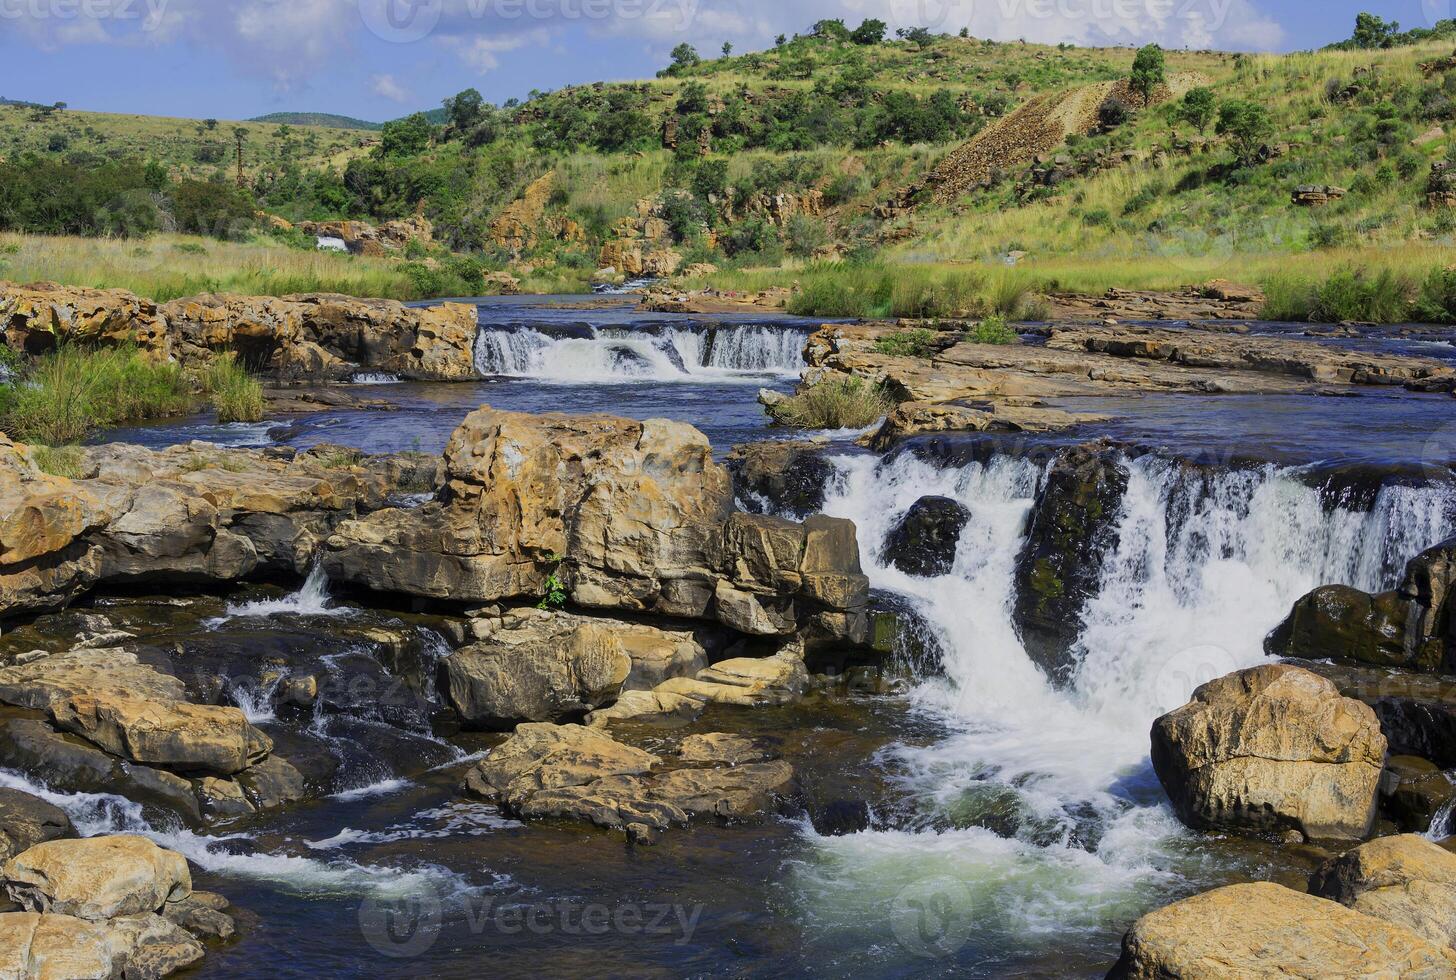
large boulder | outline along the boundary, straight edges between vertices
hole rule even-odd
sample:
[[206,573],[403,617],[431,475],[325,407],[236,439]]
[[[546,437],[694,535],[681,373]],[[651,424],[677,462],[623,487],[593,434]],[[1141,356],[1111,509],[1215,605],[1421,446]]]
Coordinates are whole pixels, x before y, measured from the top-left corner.
[[860,571],[853,524],[816,516],[803,524],[732,512],[732,484],[705,437],[690,426],[665,420],[636,421],[605,416],[531,415],[484,408],[472,413],[453,434],[446,451],[447,479],[435,502],[411,511],[389,510],[344,524],[328,541],[323,563],[331,577],[378,590],[470,602],[545,596],[554,575],[575,606],[715,621],[747,633],[788,636],[799,630],[834,639],[862,640],[867,624],[868,581]]
[[1309,838],[1360,838],[1371,826],[1387,745],[1374,713],[1366,704],[1341,696],[1333,682],[1292,665],[1274,664],[1243,670],[1206,683],[1195,691],[1190,703],[1156,720],[1152,730],[1152,763],[1181,821],[1194,828],[1256,832],[1296,829]]
[[1456,855],[1417,834],[1406,834],[1373,840],[1326,862],[1310,878],[1309,893],[1333,900],[1364,914],[1410,928],[1438,946],[1456,946]]
[[1326,899],[1304,894],[1276,884],[1261,882],[1226,886],[1188,898],[1142,916],[1124,936],[1121,956],[1108,975],[1109,980],[1168,980],[1174,978],[1221,980],[1354,977],[1448,977],[1456,975],[1456,953],[1408,928],[1363,914]]
[[163,849],[144,837],[122,835],[74,840],[54,840],[36,845],[6,862],[1,870],[9,897],[29,911],[70,915],[93,921],[157,911],[168,902],[186,898],[193,889],[187,861],[182,855]]
[[1334,585],[1319,587],[1297,601],[1288,617],[1265,640],[1266,651],[1274,656],[1310,659],[1329,659],[1442,673],[1456,667],[1456,627],[1451,598],[1456,577],[1456,537],[1428,549],[1408,562],[1400,585],[1395,590],[1371,595],[1346,586]]
[[834,466],[824,456],[825,445],[804,441],[764,440],[734,447],[727,460],[738,498],[751,510],[788,515],[801,519],[821,510],[825,499],[825,493],[834,473]]
[[0,325],[4,341],[12,350],[35,354],[44,353],[64,344],[135,346],[158,359],[168,359],[172,351],[167,323],[154,303],[121,289],[95,289],[42,282],[23,285],[0,281]]
[[953,565],[961,533],[970,519],[970,511],[956,500],[940,496],[926,496],[916,501],[888,536],[884,544],[884,554],[890,563],[906,574],[918,576],[937,576],[949,573]]
[[12,788],[0,788],[0,860],[7,859],[47,841],[75,837],[75,830],[69,817],[63,810],[33,795]]
[[68,915],[13,912],[0,915],[0,976],[29,980],[111,980],[121,975],[130,950],[123,937],[110,929],[106,923],[91,922]]
[[1102,559],[1116,545],[1116,524],[1128,477],[1114,450],[1098,445],[1078,447],[1058,455],[1049,468],[1031,513],[1024,546],[1016,564],[1014,618],[1028,655],[1052,677],[1064,680],[1074,667],[1073,647],[1081,628],[1081,617],[1087,601],[1096,594],[1101,579]]

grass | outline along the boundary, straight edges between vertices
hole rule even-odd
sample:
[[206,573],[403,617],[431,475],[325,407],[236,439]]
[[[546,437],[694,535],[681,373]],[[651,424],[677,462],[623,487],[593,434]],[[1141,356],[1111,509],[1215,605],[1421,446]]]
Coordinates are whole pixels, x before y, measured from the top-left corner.
[[78,479],[82,474],[82,465],[84,461],[84,452],[79,446],[64,446],[56,447],[40,445],[33,448],[33,458],[36,464],[41,470],[49,475],[69,479]]
[[264,417],[264,397],[261,383],[249,373],[238,361],[234,353],[229,352],[215,357],[209,365],[204,376],[204,389],[216,409],[219,422],[258,422]]
[[997,345],[1011,345],[1019,342],[1019,336],[1002,315],[993,315],[982,320],[966,332],[966,340],[975,343]]
[[1422,279],[1390,269],[1339,268],[1322,279],[1282,278],[1272,281],[1268,289],[1264,315],[1270,319],[1335,323],[1345,321],[1388,323],[1412,321],[1456,323],[1456,272],[1449,268],[1433,269]]
[[874,344],[879,353],[894,356],[931,357],[936,351],[936,333],[925,328],[909,328],[879,337]]
[[179,366],[146,361],[137,351],[118,348],[98,350],[64,347],[30,362],[20,383],[0,387],[0,425],[17,440],[57,447],[79,442],[94,431],[125,422],[183,414],[195,408],[196,393]]
[[796,427],[822,429],[857,429],[867,427],[885,416],[894,408],[895,402],[878,386],[857,378],[823,381],[771,407],[769,412],[778,423]]

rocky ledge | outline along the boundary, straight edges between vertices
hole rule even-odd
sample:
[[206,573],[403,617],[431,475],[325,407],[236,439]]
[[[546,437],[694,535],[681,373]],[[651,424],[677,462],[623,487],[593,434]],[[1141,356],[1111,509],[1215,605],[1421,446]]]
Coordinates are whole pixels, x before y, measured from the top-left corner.
[[95,345],[133,344],[154,358],[190,365],[204,363],[217,353],[233,350],[249,365],[282,379],[343,380],[361,370],[381,371],[412,379],[449,381],[475,378],[473,347],[477,329],[477,309],[467,304],[442,304],[422,309],[387,300],[362,299],[330,294],[302,294],[278,298],[207,294],[158,304],[120,289],[91,289],[44,282],[22,285],[0,281],[0,329],[9,348],[37,355],[64,343]]
[[1398,386],[1414,391],[1456,391],[1456,370],[1436,359],[1346,351],[1313,341],[1250,336],[1196,329],[1074,325],[1049,327],[1045,344],[984,344],[965,341],[959,324],[941,325],[926,357],[884,353],[879,342],[908,328],[926,325],[908,322],[903,324],[826,325],[809,338],[805,354],[810,368],[803,381],[807,387],[837,376],[852,376],[880,386],[899,403],[879,431],[866,438],[871,447],[882,450],[908,435],[929,431],[1043,431],[1067,428],[1103,417],[1060,411],[1052,402],[1060,397],[1123,395],[1154,391],[1201,393],[1319,393],[1363,386]]

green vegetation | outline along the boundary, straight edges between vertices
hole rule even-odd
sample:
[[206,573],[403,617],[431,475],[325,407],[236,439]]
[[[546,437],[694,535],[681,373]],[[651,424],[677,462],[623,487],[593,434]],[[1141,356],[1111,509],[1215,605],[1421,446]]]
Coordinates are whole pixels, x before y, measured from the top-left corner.
[[1384,49],[1418,44],[1430,41],[1448,41],[1456,37],[1456,19],[1440,19],[1429,28],[1417,28],[1402,33],[1398,22],[1388,22],[1379,16],[1368,12],[1357,13],[1354,31],[1350,39],[1330,45],[1330,49],[1357,50]]
[[204,376],[205,392],[216,409],[219,422],[256,422],[262,420],[264,413],[264,397],[261,383],[249,373],[238,361],[234,353],[229,352],[215,357],[209,365]]
[[249,122],[277,125],[284,124],[295,127],[316,127],[330,129],[338,129],[376,131],[382,129],[382,124],[345,116],[327,113],[291,112],[279,112],[252,118]]
[[1163,50],[1157,44],[1150,44],[1139,49],[1134,60],[1129,80],[1129,87],[1141,96],[1144,106],[1151,104],[1152,98],[1157,89],[1166,83],[1166,63]]
[[1019,343],[1019,336],[1002,315],[993,315],[983,319],[966,332],[966,339],[974,343],[998,345],[1007,345]]
[[0,386],[0,428],[18,440],[57,447],[77,442],[98,429],[126,422],[182,414],[192,409],[195,397],[193,388],[178,366],[150,362],[134,349],[87,349],[64,347],[29,362],[16,383]]
[[33,448],[33,459],[41,471],[53,476],[76,480],[82,476],[82,468],[84,461],[83,450],[77,446],[63,446],[55,447],[43,445],[38,445]]
[[1456,323],[1456,272],[1449,268],[1431,270],[1424,279],[1418,280],[1389,268],[1371,271],[1359,268],[1341,268],[1321,280],[1278,278],[1272,280],[1268,289],[1265,316],[1277,320],[1328,322],[1356,321],[1386,323],[1413,321]]
[[935,332],[925,328],[909,328],[879,337],[876,341],[875,348],[880,353],[895,356],[924,357],[933,356],[937,349]]
[[879,387],[857,378],[824,381],[769,407],[769,412],[777,423],[796,427],[818,429],[864,428],[884,417],[894,408],[894,401]]
[[546,578],[544,585],[544,594],[537,607],[543,610],[564,608],[569,597],[564,583],[560,576],[561,565],[564,560],[562,556],[554,554],[547,558],[547,563],[553,566]]

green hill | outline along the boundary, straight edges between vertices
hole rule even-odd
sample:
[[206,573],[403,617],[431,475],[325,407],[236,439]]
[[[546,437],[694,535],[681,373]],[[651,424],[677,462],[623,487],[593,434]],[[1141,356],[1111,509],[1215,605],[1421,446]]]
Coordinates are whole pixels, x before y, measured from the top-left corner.
[[345,116],[327,113],[279,112],[251,118],[250,122],[273,124],[287,124],[293,126],[301,126],[377,131],[382,128],[382,124],[367,121]]

